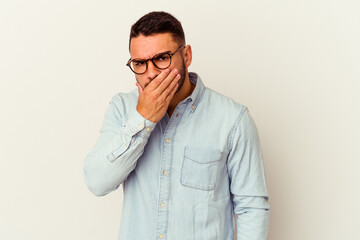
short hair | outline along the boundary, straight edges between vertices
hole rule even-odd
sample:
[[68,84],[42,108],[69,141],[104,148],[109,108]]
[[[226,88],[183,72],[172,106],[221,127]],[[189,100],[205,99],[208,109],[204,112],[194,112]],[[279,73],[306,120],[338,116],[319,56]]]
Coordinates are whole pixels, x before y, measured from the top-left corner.
[[181,45],[185,45],[185,35],[181,23],[175,17],[170,14],[166,12],[160,11],[155,11],[148,13],[139,19],[136,23],[132,25],[130,33],[129,42],[129,46],[130,48],[131,39],[140,36],[138,35],[150,36],[155,34],[164,33],[170,33],[173,37],[175,41]]

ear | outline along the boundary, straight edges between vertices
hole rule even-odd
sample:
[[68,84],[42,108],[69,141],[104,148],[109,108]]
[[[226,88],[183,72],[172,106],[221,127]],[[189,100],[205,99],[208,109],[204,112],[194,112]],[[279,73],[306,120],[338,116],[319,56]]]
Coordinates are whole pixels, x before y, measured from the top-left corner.
[[191,65],[192,59],[192,50],[190,45],[186,45],[186,46],[183,51],[184,51],[183,56],[184,56],[184,60],[186,68],[187,68]]

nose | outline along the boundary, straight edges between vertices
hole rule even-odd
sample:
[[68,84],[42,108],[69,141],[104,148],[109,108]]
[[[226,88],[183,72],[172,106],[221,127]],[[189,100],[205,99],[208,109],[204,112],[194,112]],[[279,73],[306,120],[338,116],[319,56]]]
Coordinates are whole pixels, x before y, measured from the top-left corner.
[[147,73],[150,80],[150,81],[157,77],[160,74],[161,70],[154,66],[155,65],[151,62],[153,61],[148,61],[148,66]]

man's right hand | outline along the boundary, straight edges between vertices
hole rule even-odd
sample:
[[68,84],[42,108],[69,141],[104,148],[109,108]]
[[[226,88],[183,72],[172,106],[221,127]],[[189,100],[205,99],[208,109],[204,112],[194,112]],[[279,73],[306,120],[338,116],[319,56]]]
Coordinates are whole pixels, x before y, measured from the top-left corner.
[[180,78],[177,69],[171,70],[167,69],[162,71],[159,75],[150,82],[144,90],[137,81],[136,86],[138,87],[139,95],[138,101],[136,109],[143,117],[155,123],[161,120],[165,114],[172,99],[175,94],[178,87],[178,82]]

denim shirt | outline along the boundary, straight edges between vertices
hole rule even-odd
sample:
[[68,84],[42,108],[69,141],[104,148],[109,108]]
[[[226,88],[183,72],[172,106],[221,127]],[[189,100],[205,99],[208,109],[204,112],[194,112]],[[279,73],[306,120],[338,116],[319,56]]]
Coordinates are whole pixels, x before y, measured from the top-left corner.
[[190,81],[197,85],[191,95],[178,104],[171,117],[166,115],[156,124],[142,117],[136,110],[138,90],[127,93],[119,93],[113,97],[106,113],[98,141],[85,159],[84,168],[84,177],[89,189],[98,197],[116,190],[122,183],[124,194],[122,217],[119,240],[128,240],[162,239],[171,240],[234,240],[235,220],[234,213],[237,214],[237,240],[266,239],[269,217],[269,206],[261,151],[258,134],[254,123],[248,112],[247,108],[220,94],[206,87],[196,73],[189,73]]

